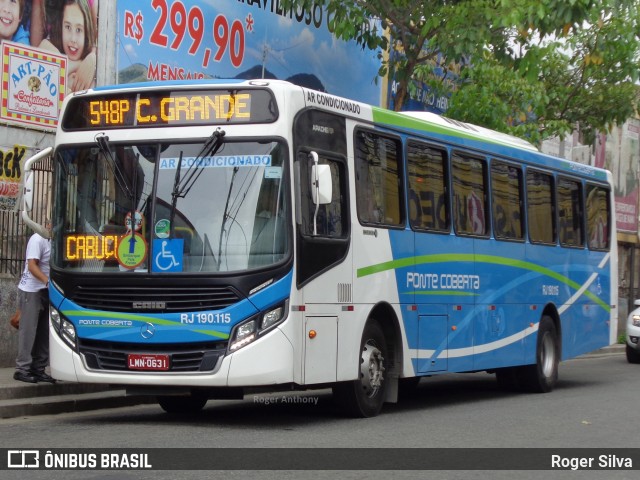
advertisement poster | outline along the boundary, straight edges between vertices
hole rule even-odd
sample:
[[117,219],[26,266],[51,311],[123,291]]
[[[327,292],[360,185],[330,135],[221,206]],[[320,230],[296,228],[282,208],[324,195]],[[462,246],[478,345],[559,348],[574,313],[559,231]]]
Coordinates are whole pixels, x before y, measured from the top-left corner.
[[21,124],[55,130],[60,106],[65,94],[95,86],[97,44],[98,0],[23,0],[23,1],[2,1],[0,29],[0,40],[2,44],[2,91],[0,120],[13,124]]
[[640,149],[640,120],[631,119],[619,128],[612,131],[607,137],[604,167],[612,171],[615,190],[616,206],[616,221],[618,230],[636,234],[638,230],[638,180]]
[[11,211],[15,210],[19,196],[20,190],[20,182],[22,174],[21,162],[25,156],[26,148],[27,147],[15,144],[13,148],[0,148],[0,164],[2,167],[0,170],[0,211]]
[[[412,86],[407,93],[404,106],[401,110],[408,111],[424,111],[438,114],[439,115],[445,115],[449,105],[450,94],[434,92],[430,86],[423,82],[411,79]],[[454,91],[457,89],[461,65],[451,64],[450,69],[445,71],[442,67],[442,58],[438,53],[429,63],[432,69],[431,75],[431,79]],[[391,109],[395,109],[395,102],[397,90],[397,82],[394,77],[389,79],[387,95],[388,103],[385,107]],[[391,60],[403,56],[402,52],[394,51],[391,54]],[[428,55],[428,51],[425,49],[423,54]]]
[[45,128],[55,129],[61,105],[64,98],[66,86],[66,70],[67,62],[66,57],[30,48],[23,45],[10,42],[2,42],[2,87],[0,113],[0,118],[10,123],[27,124],[35,125]]
[[337,41],[329,30],[326,12],[318,4],[306,11],[283,11],[278,0],[118,0],[118,83],[127,83],[144,81],[184,80],[206,78],[254,79],[259,78],[287,80],[296,84],[375,105],[380,105],[380,85],[375,80],[380,64],[375,52],[364,50],[354,42]]

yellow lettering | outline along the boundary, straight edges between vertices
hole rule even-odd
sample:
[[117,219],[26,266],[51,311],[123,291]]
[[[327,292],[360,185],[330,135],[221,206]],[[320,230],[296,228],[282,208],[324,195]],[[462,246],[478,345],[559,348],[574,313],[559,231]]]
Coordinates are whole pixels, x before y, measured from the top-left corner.
[[222,95],[220,98],[220,106],[221,110],[220,115],[221,118],[230,119],[233,113],[233,97],[229,95]]
[[181,120],[181,113],[184,114],[185,118],[189,120],[189,99],[185,97],[176,97],[175,100],[176,117],[175,120]]
[[[216,96],[207,96],[205,99],[205,108],[208,113],[211,109],[214,113],[214,117],[215,119],[219,119],[220,118],[218,110],[219,110],[218,101],[217,103],[218,97]],[[209,117],[209,115],[206,116]]]
[[173,98],[164,98],[161,100],[160,111],[161,117],[163,121],[167,122],[175,120],[175,114],[173,106],[174,102]]
[[77,236],[71,235],[66,238],[66,249],[65,260],[71,261],[92,260],[106,260],[116,258],[116,254],[118,247],[119,237],[116,235],[106,235],[102,236],[88,235],[89,236],[81,235]]
[[190,105],[190,113],[188,117],[189,120],[195,120],[193,119],[204,120],[208,120],[208,113],[204,106],[204,100],[202,96],[195,96],[191,98]]
[[66,259],[71,260],[77,260],[78,258],[75,246],[75,237],[71,236],[67,238],[66,247],[66,256],[65,254]]
[[142,106],[149,106],[151,103],[149,99],[139,99],[136,106],[136,114],[137,122],[140,123],[148,123],[150,120],[150,115],[143,115],[142,112]]
[[240,94],[235,96],[235,116],[238,118],[250,118],[250,110],[248,107],[248,102],[250,98],[249,94]]

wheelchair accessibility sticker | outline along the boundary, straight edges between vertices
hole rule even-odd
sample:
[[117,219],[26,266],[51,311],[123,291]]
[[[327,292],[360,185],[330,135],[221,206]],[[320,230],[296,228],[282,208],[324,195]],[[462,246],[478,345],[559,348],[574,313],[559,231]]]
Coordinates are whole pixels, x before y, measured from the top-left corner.
[[154,257],[152,265],[152,271],[157,272],[178,272],[183,271],[183,251],[184,239],[153,239],[153,247]]

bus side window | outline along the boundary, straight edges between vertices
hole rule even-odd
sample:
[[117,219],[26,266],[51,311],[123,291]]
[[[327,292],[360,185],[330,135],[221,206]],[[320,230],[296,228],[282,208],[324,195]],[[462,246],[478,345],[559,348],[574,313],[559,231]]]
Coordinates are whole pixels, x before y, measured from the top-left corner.
[[453,214],[456,233],[463,235],[487,236],[489,232],[487,208],[486,162],[479,159],[455,153],[452,158],[453,198]]
[[608,250],[610,247],[611,218],[609,200],[609,190],[603,187],[592,185],[587,185],[586,207],[587,229],[587,236],[589,248],[593,250]]
[[[332,189],[332,201],[328,204],[319,205],[316,221],[316,230],[318,236],[338,238],[344,238],[347,234],[348,228],[345,224],[347,219],[346,210],[346,192],[344,166],[342,162],[321,156],[318,163],[329,165],[331,169]],[[316,206],[312,200],[312,192],[310,191],[312,167],[313,163],[304,155],[299,156],[297,167],[299,169],[301,196],[300,200],[302,216],[299,220],[301,224],[301,232],[305,235],[313,235],[313,220]]]
[[491,166],[492,203],[493,209],[494,234],[497,239],[514,240],[523,240],[524,236],[523,217],[524,219],[523,204],[523,193],[522,170],[518,167],[494,160]]
[[399,226],[403,221],[404,201],[401,201],[401,146],[399,140],[362,130],[358,130],[355,135],[355,158],[357,210],[360,223],[394,226]]
[[527,195],[527,207],[528,229],[531,243],[556,244],[556,239],[555,204],[553,195],[554,185],[552,176],[544,173],[533,170],[528,170],[526,175]]
[[559,178],[557,189],[558,218],[559,236],[561,244],[567,246],[580,247],[584,245],[583,224],[582,186],[579,182],[570,180],[563,178]]
[[446,189],[447,182],[446,155],[444,151],[413,141],[409,141],[407,151],[408,178],[409,188],[409,217],[412,228],[417,229],[425,229],[437,231],[449,231],[450,227],[448,201],[448,197]]

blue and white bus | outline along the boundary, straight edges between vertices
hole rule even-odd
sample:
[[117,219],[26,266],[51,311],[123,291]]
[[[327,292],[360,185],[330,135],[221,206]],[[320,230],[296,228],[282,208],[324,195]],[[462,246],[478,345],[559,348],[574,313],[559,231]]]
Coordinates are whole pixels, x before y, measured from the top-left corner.
[[[279,81],[209,81],[154,83],[98,88],[66,97],[53,147],[26,162],[25,205],[32,204],[31,165],[49,155],[54,163],[50,300],[51,372],[58,380],[122,385],[133,392],[153,394],[168,413],[201,409],[210,398],[242,398],[245,392],[332,388],[341,405],[355,416],[377,416],[385,402],[396,402],[400,385],[414,385],[420,377],[455,372],[491,372],[508,388],[546,393],[556,385],[559,362],[616,342],[617,257],[611,176],[607,171],[544,155],[523,140],[426,113],[396,113]],[[25,208],[25,221],[37,228]]]

